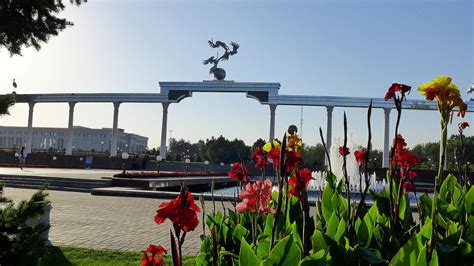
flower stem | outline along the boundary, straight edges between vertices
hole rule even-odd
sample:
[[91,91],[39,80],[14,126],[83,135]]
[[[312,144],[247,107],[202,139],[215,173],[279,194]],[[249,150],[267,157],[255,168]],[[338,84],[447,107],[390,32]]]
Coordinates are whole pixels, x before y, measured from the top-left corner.
[[432,229],[431,238],[428,246],[427,255],[429,261],[432,253],[436,246],[437,236],[436,232],[437,224],[437,215],[438,195],[440,186],[443,180],[444,171],[443,167],[444,167],[445,156],[447,140],[447,127],[449,119],[449,115],[443,115],[443,110],[441,110],[442,117],[441,118],[441,135],[439,160],[438,173],[437,177],[435,179],[435,185],[433,199],[431,219],[432,221]]
[[[347,226],[349,235],[349,239],[351,235],[351,210],[350,189],[350,177],[348,176],[347,169],[347,163],[346,156],[344,153],[343,158],[343,173],[345,178],[346,192],[348,204],[347,213]],[[344,127],[344,144],[343,149],[345,153],[345,151],[347,147],[347,118],[345,112],[344,113],[344,119],[343,123]]]

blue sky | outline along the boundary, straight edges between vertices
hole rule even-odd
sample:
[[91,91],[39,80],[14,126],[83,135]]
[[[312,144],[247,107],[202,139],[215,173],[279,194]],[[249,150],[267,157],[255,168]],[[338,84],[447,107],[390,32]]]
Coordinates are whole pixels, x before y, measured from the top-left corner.
[[[217,52],[207,46],[207,39],[238,42],[241,46],[238,54],[222,64],[229,80],[281,82],[280,94],[383,97],[391,82],[397,82],[417,86],[441,74],[449,75],[460,88],[467,100],[466,90],[474,80],[473,59],[473,5],[471,1],[217,1],[131,1],[91,1],[79,7],[70,6],[61,14],[76,24],[53,38],[38,52],[31,48],[24,50],[23,56],[10,57],[6,49],[0,49],[0,88],[3,93],[11,91],[11,79],[16,78],[19,85],[18,93],[86,92],[159,92],[158,81],[196,81],[209,80],[208,68],[200,62]],[[170,106],[168,128],[173,130],[172,136],[194,141],[222,134],[230,138],[240,137],[250,144],[259,137],[268,138],[269,108],[241,94],[223,94],[197,93],[192,97]],[[148,136],[150,147],[159,146],[162,113],[160,104],[123,104],[120,109],[119,126],[127,131]],[[410,145],[438,139],[438,116],[437,112],[406,111],[402,119],[401,130]],[[113,104],[77,104],[74,125],[94,127],[112,127]],[[35,108],[34,126],[67,126],[67,104],[38,104]],[[311,146],[319,141],[317,129],[326,125],[326,113],[323,107],[304,107],[303,139]],[[276,114],[276,136],[282,135],[289,124],[299,125],[301,108],[278,106]],[[350,133],[361,143],[366,143],[365,109],[347,109]],[[12,116],[0,118],[1,125],[27,125],[27,104],[18,104],[12,110]],[[375,110],[373,117],[375,148],[381,148],[383,137],[383,110]],[[334,110],[334,138],[342,135],[342,107]],[[473,114],[468,114],[466,120],[474,124]],[[421,98],[415,90],[408,98]],[[392,111],[392,126],[396,117]]]

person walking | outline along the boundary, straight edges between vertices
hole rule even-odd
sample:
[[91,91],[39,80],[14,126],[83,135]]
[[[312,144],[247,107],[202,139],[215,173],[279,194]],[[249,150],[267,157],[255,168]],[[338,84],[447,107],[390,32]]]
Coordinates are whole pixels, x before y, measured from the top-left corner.
[[27,153],[26,147],[27,146],[23,145],[19,153],[19,159],[21,170],[23,170],[23,167],[26,162],[26,158],[28,154]]

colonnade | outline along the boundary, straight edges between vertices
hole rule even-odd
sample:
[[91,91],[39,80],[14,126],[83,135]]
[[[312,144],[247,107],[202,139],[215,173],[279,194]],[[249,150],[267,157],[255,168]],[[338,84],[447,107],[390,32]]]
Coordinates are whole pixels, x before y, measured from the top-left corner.
[[[383,166],[384,168],[389,166],[390,134],[390,108],[383,108],[385,120],[384,127],[383,158]],[[162,102],[162,124],[160,148],[160,153],[163,158],[166,158],[167,148],[167,134],[168,112],[169,102]],[[117,156],[118,132],[118,122],[119,108],[122,102],[113,102],[113,106],[112,137],[111,143],[110,156]],[[68,102],[69,106],[69,111],[68,126],[66,148],[66,155],[72,155],[73,150],[74,128],[74,109],[77,102]],[[332,140],[332,124],[334,106],[326,106],[327,115],[326,136],[326,145],[329,151],[331,150]],[[31,152],[32,142],[32,136],[33,118],[35,102],[28,102],[29,107],[28,118],[28,130],[26,147],[29,153]],[[269,139],[275,139],[275,119],[277,104],[269,104],[270,114]]]

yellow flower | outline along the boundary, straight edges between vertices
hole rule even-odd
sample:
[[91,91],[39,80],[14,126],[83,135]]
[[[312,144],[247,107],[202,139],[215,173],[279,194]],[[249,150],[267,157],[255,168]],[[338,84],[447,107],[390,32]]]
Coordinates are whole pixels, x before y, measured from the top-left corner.
[[436,99],[438,104],[439,111],[445,110],[445,115],[449,115],[455,107],[459,107],[459,114],[464,116],[467,106],[463,101],[460,95],[460,92],[457,86],[453,83],[451,83],[452,79],[449,77],[441,75],[430,82],[425,83],[418,87],[418,90],[422,96],[426,97],[427,100],[431,101]]
[[297,133],[292,134],[294,135],[288,134],[287,139],[287,149],[291,151],[297,151],[303,147],[303,145],[302,141],[300,137]]
[[281,146],[281,144],[276,140],[271,140],[271,141],[266,143],[263,147],[262,149],[266,152],[268,152],[273,149],[275,149],[280,150]]

